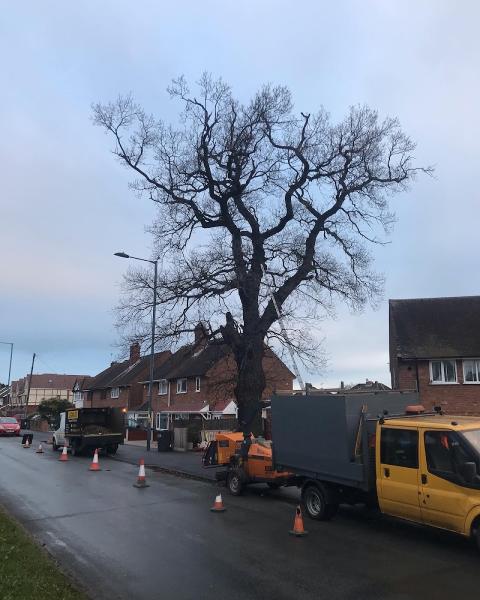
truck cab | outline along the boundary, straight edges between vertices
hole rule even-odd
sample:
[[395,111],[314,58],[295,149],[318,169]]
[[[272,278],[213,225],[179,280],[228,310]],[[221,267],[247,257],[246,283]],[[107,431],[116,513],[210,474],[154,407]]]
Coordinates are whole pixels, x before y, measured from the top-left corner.
[[454,417],[437,414],[406,418],[380,419],[376,429],[376,487],[379,506],[383,513],[452,531],[467,536],[478,536],[480,521],[480,419],[469,417]]
[[66,412],[61,412],[60,415],[60,420],[58,428],[55,431],[53,435],[52,442],[53,449],[56,450],[60,447],[63,447],[65,444],[65,434]]

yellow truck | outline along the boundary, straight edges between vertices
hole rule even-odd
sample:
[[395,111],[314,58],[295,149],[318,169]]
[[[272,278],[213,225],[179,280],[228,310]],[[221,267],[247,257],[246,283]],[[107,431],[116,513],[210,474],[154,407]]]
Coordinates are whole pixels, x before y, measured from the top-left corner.
[[333,517],[341,503],[378,505],[382,513],[418,523],[445,529],[474,539],[480,549],[480,418],[442,415],[440,410],[427,414],[419,404],[416,395],[396,392],[383,392],[376,394],[348,394],[332,396],[276,396],[272,400],[273,467],[280,470],[284,469],[295,474],[302,488],[302,501],[306,512],[312,519],[325,520]]

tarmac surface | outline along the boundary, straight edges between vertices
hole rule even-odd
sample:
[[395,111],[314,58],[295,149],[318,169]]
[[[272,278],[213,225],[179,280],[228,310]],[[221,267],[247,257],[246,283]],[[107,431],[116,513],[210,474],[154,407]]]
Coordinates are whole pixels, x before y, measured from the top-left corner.
[[[44,454],[35,454],[35,448],[23,449],[18,438],[0,438],[0,503],[24,525],[94,599],[206,599],[227,597],[231,599],[314,599],[382,600],[471,598],[478,597],[480,578],[480,555],[470,542],[454,535],[385,518],[361,508],[345,509],[330,523],[304,521],[310,535],[301,539],[287,534],[293,523],[294,507],[275,492],[256,486],[241,497],[232,497],[216,484],[189,479],[147,469],[148,489],[133,488],[138,472],[136,465],[100,457],[101,473],[88,471],[91,457],[74,457],[64,464],[58,461],[59,454],[47,446]],[[228,511],[216,515],[209,510],[219,489]]]

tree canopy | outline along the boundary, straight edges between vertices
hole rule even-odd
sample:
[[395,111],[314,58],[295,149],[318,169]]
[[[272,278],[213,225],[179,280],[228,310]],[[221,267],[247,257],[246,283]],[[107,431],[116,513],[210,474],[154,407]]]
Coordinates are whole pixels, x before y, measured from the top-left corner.
[[56,398],[49,398],[41,401],[38,408],[38,412],[40,416],[46,418],[49,422],[53,423],[57,423],[59,420],[59,414],[69,409],[74,407],[68,400]]
[[[308,331],[338,298],[357,309],[381,296],[383,278],[373,271],[368,246],[380,242],[394,220],[387,201],[392,194],[403,191],[419,171],[431,171],[414,165],[414,144],[394,118],[380,119],[376,111],[366,106],[352,107],[342,121],[334,124],[323,107],[315,113],[294,112],[290,90],[283,86],[264,86],[247,104],[240,103],[226,83],[205,74],[199,81],[196,94],[190,91],[184,78],[175,79],[168,91],[184,107],[179,127],[173,127],[147,113],[130,97],[120,97],[113,103],[94,105],[94,122],[113,136],[115,156],[136,175],[131,188],[158,204],[158,218],[151,228],[161,266],[157,302],[161,310],[157,330],[159,340],[191,331],[200,317],[212,323],[212,335],[219,335],[232,349],[239,371],[236,393],[239,408],[258,401],[265,385],[261,363],[265,341],[273,336],[314,358]],[[120,307],[120,322],[135,339],[145,335],[145,318],[151,308],[151,273],[137,269],[130,271],[125,280],[125,294]],[[275,301],[296,333],[286,340],[279,325]],[[296,327],[302,321],[308,328]]]

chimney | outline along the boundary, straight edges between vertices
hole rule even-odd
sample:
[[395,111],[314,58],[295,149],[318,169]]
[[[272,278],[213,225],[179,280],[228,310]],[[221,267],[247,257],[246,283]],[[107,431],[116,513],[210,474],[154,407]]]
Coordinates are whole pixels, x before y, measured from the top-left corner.
[[136,363],[140,358],[140,345],[138,342],[134,342],[130,347],[130,352],[129,365],[132,365]]
[[207,331],[205,325],[201,322],[200,322],[195,326],[194,331],[194,341],[196,346],[201,345],[205,346],[207,341]]

